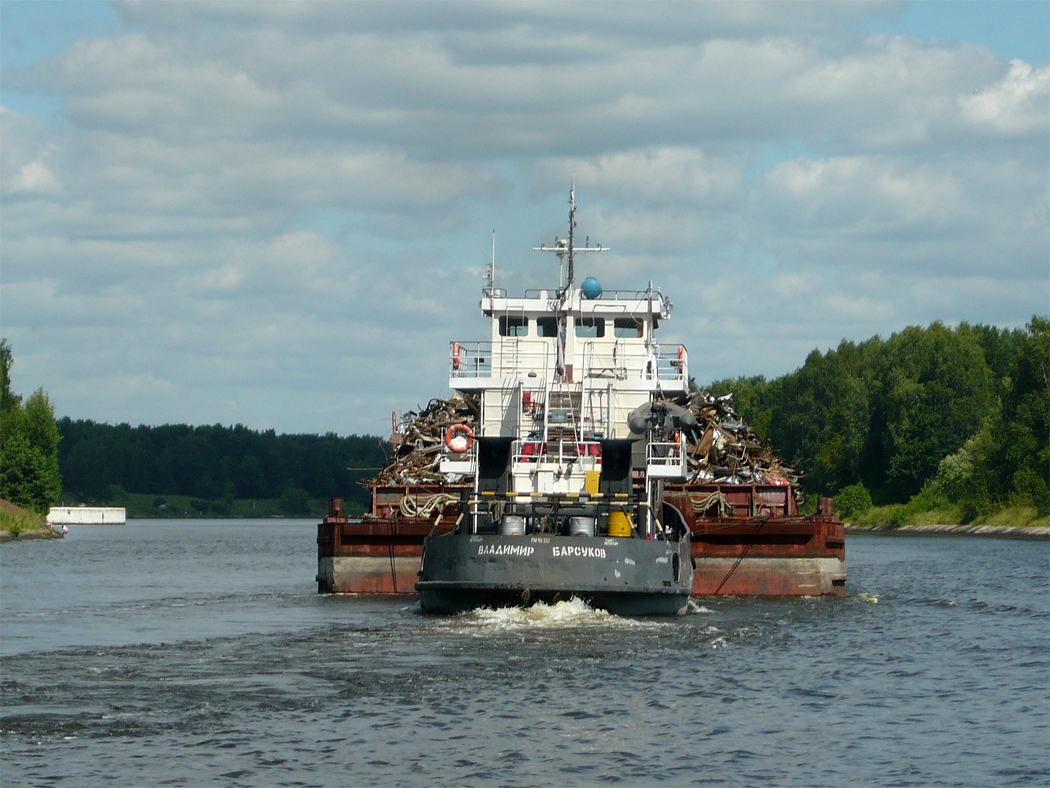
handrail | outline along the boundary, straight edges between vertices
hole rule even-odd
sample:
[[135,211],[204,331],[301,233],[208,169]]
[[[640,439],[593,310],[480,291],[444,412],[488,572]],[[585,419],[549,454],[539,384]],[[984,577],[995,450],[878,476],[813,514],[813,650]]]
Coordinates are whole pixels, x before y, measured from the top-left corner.
[[539,462],[554,462],[563,463],[569,460],[578,460],[582,458],[593,458],[597,464],[601,464],[601,443],[594,441],[563,441],[565,442],[534,440],[517,440],[512,443],[511,455],[514,462],[534,463]]
[[686,454],[684,450],[684,437],[681,432],[676,432],[674,442],[665,441],[650,441],[646,447],[646,468],[649,476],[659,478],[682,478],[686,476],[687,470]]
[[[504,337],[501,341],[451,342],[449,360],[450,378],[508,377],[534,371],[544,375],[549,379],[553,376],[556,356],[553,344],[548,342],[539,343],[530,338]],[[684,381],[688,379],[688,352],[680,345],[655,345],[650,349],[640,344],[616,341],[607,347],[603,344],[588,342],[582,344],[580,372],[588,378],[607,377],[611,374],[618,379],[638,379],[650,381]]]
[[682,453],[680,444],[673,442],[652,442],[647,444],[646,451],[646,456],[647,464],[652,465],[680,465],[682,460]]
[[[650,296],[650,292],[646,290],[613,289],[604,291],[596,298],[587,300],[604,301],[622,300],[627,301],[647,301]],[[522,297],[526,299],[554,299],[559,297],[560,288],[528,288],[524,292]],[[651,294],[654,303],[661,303],[665,300],[662,294],[655,291]],[[505,294],[500,297],[506,297],[506,291],[501,291]]]

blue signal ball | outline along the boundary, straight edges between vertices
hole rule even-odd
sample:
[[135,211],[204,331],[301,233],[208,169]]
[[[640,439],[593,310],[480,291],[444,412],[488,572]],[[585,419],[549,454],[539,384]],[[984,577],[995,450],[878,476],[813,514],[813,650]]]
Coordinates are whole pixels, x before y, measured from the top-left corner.
[[591,300],[595,299],[601,296],[602,292],[602,287],[596,278],[592,276],[588,276],[581,284],[581,290],[584,297]]

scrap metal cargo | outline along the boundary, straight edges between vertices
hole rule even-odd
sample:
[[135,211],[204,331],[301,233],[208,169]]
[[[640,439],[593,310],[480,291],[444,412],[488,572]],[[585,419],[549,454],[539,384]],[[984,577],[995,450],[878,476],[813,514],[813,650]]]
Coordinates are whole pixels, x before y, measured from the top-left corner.
[[[683,484],[665,483],[665,499],[681,512],[691,531],[692,551],[695,562],[693,593],[699,595],[801,596],[808,595],[843,595],[846,587],[844,525],[833,515],[831,498],[819,498],[816,515],[800,515],[798,509],[802,496],[798,472],[782,463],[739,417],[727,396],[716,398],[694,389],[683,403],[697,417],[697,426],[686,433],[689,480]],[[340,500],[334,500],[318,531],[319,561],[318,584],[321,593],[414,594],[425,537],[449,532],[461,514],[461,503],[473,488],[473,476],[439,472],[444,434],[452,422],[476,427],[477,403],[462,392],[450,398],[431,400],[425,408],[395,417],[392,439],[396,457],[376,478],[363,482],[372,492],[369,513],[357,521],[344,517]]]

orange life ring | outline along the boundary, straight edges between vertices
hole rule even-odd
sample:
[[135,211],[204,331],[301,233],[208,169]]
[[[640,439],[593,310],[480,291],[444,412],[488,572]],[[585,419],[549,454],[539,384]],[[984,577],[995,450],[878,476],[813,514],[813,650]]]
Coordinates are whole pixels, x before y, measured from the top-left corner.
[[460,345],[458,342],[454,342],[453,349],[453,361],[452,366],[454,371],[458,371],[460,366],[461,356]]
[[444,441],[449,450],[454,453],[461,454],[467,452],[471,447],[474,441],[474,432],[467,424],[453,424],[447,430],[444,437]]

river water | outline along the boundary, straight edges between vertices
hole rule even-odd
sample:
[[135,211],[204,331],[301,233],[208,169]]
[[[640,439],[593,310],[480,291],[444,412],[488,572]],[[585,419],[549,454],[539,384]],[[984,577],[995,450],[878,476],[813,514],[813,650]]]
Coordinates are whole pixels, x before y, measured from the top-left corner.
[[848,597],[791,600],[697,599],[690,614],[672,619],[621,619],[574,604],[438,618],[422,617],[410,601],[316,595],[314,522],[269,521],[132,521],[126,526],[77,526],[61,541],[5,544],[0,552],[1,782],[4,786],[541,786],[588,785],[835,786],[1033,786],[1050,784],[1050,548],[1046,541],[932,537],[848,536]]

